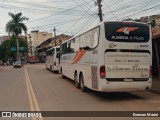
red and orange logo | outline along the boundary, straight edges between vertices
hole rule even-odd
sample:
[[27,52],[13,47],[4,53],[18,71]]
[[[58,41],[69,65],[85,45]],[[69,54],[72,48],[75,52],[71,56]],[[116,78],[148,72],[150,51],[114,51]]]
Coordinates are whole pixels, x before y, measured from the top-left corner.
[[134,31],[138,29],[138,27],[123,27],[119,29],[115,32],[122,32],[126,34],[128,34],[132,31]]

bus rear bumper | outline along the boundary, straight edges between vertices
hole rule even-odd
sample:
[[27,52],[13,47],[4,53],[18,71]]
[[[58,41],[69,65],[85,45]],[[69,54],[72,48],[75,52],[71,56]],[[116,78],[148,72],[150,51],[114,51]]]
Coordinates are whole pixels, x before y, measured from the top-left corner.
[[148,81],[144,82],[108,82],[100,87],[99,86],[99,91],[108,92],[130,92],[145,91],[149,91],[151,88],[152,83]]

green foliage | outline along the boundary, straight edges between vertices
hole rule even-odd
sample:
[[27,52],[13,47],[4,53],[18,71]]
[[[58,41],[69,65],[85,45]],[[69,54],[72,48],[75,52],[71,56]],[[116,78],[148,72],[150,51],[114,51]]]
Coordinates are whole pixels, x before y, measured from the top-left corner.
[[[8,41],[3,43],[3,50],[5,54],[5,58],[7,57],[8,59],[8,56],[14,56],[15,59],[15,52],[17,51],[11,51],[11,47],[16,47],[17,49],[16,44],[16,37],[17,39],[19,34],[22,34],[23,30],[24,31],[26,35],[27,32],[27,28],[25,24],[22,22],[29,19],[28,18],[24,16],[23,17],[21,12],[16,14],[14,14],[10,12],[9,15],[11,18],[11,20],[7,23],[5,29],[6,27],[6,32],[8,32],[10,36],[11,33],[12,35],[12,36],[11,40]],[[24,47],[26,49],[23,52],[24,53],[28,51],[27,46],[27,41],[19,38],[18,40],[19,44],[20,47]],[[20,59],[19,53],[18,55],[17,53],[17,58]],[[21,52],[23,51],[19,51]]]
[[0,44],[0,61],[2,58],[2,48]]
[[156,25],[156,21],[154,20],[152,20],[151,25],[153,27],[157,26]]
[[141,22],[141,19],[137,19],[137,18],[133,21],[137,22]]
[[8,32],[10,34],[14,34],[18,36],[20,33],[21,35],[23,30],[26,34],[27,31],[27,28],[25,24],[22,22],[29,19],[28,18],[24,16],[23,17],[21,12],[16,14],[10,13],[9,12],[9,17],[10,15],[11,19],[6,25],[6,32]]
[[[11,47],[16,47],[16,37],[15,36],[11,36],[13,37],[9,40],[4,41],[1,46],[1,53],[2,53],[1,57],[7,59],[12,56],[16,56],[16,51],[11,51]],[[20,47],[24,47],[25,48],[24,51],[20,51],[20,53],[27,53],[28,51],[28,44],[26,39],[18,38],[19,44]]]

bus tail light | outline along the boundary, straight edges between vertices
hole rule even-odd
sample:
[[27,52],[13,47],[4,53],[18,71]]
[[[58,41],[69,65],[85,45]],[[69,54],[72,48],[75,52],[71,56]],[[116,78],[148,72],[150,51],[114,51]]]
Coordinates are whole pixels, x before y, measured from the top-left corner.
[[56,62],[54,62],[55,67],[56,66]]
[[152,66],[150,66],[150,69],[149,74],[151,78],[152,76]]
[[100,78],[105,78],[106,76],[105,70],[105,66],[104,65],[100,67]]

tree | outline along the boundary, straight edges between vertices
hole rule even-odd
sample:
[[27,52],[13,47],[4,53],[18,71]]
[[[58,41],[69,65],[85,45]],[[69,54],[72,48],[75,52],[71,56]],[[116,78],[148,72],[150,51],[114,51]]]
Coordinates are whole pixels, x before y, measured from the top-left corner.
[[[16,55],[16,51],[11,51],[12,46],[13,47],[16,47],[16,37],[14,34],[10,40],[8,40],[4,41],[1,45],[1,50],[0,51],[1,55],[1,59],[2,57],[4,62],[5,61],[9,58],[13,58],[15,60]],[[28,52],[28,44],[26,39],[18,38],[19,39],[19,43],[20,47],[24,47],[24,50],[20,50],[21,53],[24,54]]]
[[0,61],[2,59],[2,55],[3,53],[1,45],[0,46]]
[[141,19],[137,19],[137,18],[133,21],[137,22],[141,22]]
[[123,21],[133,21],[133,19],[131,18],[127,18],[125,19],[121,20]]
[[9,15],[11,18],[11,19],[6,25],[6,32],[10,33],[8,34],[11,35],[9,34],[15,35],[16,39],[17,51],[17,59],[20,60],[19,51],[19,45],[18,36],[20,33],[21,35],[24,30],[25,34],[27,33],[27,28],[25,24],[22,22],[29,19],[28,18],[24,16],[23,17],[21,12],[16,14],[14,14],[10,12]]

